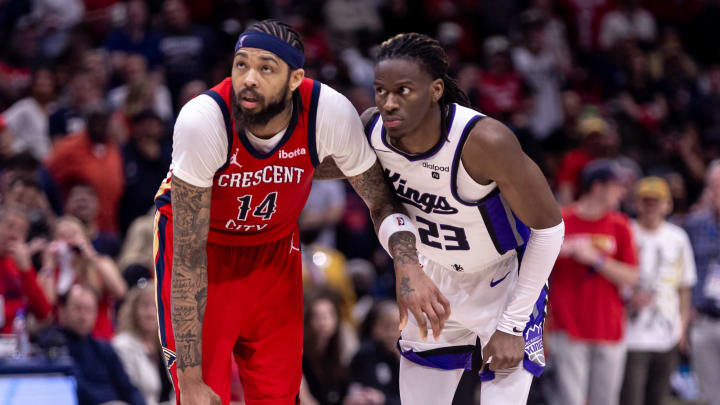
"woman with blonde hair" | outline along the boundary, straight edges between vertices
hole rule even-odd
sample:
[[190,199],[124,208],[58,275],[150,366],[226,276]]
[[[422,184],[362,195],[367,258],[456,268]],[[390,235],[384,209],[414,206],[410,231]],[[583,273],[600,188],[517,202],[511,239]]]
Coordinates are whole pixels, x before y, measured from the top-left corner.
[[143,279],[129,291],[123,304],[120,309],[118,319],[118,334],[112,341],[113,346],[122,361],[123,365],[133,384],[143,393],[147,405],[167,405],[175,403],[175,397],[167,373],[161,347],[158,338],[158,328],[154,293],[147,280]]

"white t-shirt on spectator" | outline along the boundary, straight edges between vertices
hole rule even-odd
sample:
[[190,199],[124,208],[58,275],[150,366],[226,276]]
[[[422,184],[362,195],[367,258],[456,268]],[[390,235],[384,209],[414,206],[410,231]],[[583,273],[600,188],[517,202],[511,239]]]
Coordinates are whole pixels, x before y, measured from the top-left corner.
[[678,288],[691,287],[696,283],[696,271],[693,252],[688,236],[682,228],[667,222],[663,223],[657,231],[651,232],[641,227],[637,222],[633,220],[633,230],[639,253],[640,286],[653,292],[654,296],[650,304],[642,309],[634,316],[629,316],[626,334],[627,349],[635,351],[668,351],[678,344],[681,337],[682,329]]
[[601,23],[599,34],[599,44],[603,50],[607,50],[613,47],[619,40],[630,39],[646,43],[654,41],[656,37],[656,27],[655,20],[651,13],[646,10],[641,8],[637,8],[628,14],[620,10],[611,11],[604,16]]
[[49,116],[45,109],[32,97],[27,97],[16,102],[2,114],[6,121],[14,136],[12,148],[14,153],[18,153],[26,151],[30,152],[34,157],[40,161],[44,161],[51,149],[51,143],[49,135]]
[[[171,169],[174,175],[191,184],[200,187],[211,187],[216,171],[226,162],[228,144],[223,116],[218,105],[209,95],[199,95],[190,101],[182,108],[175,125],[174,131]],[[332,157],[338,168],[348,177],[364,173],[375,163],[376,155],[367,142],[362,123],[356,110],[347,98],[328,86],[322,85],[318,102],[316,122],[316,145],[320,163],[328,156]],[[258,138],[248,133],[249,142],[260,152],[270,151],[282,139],[285,129],[271,138],[267,139]]]

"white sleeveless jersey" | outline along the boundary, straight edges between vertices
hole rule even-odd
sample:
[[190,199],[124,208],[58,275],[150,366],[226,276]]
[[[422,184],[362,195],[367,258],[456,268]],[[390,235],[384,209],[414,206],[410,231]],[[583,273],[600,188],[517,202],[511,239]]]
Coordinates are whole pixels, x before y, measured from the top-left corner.
[[465,170],[461,161],[461,153],[466,140],[476,123],[486,117],[472,109],[451,103],[447,116],[448,136],[424,154],[412,155],[402,152],[391,144],[384,128],[380,115],[376,113],[366,126],[366,134],[384,169],[385,175],[417,226],[420,238],[418,249],[421,255],[445,267],[460,272],[476,272],[485,269],[510,255],[516,255],[516,249],[523,247],[531,231],[515,216],[494,182],[484,186],[476,183]]

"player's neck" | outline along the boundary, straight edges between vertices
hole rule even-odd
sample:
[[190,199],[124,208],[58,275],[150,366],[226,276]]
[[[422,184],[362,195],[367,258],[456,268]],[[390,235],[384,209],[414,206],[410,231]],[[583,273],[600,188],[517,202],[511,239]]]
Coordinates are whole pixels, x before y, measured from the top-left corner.
[[434,103],[426,117],[415,129],[394,143],[397,148],[409,154],[421,154],[428,151],[438,143],[443,135],[443,130],[441,127],[441,111],[438,104]]
[[293,107],[291,103],[285,110],[268,121],[266,125],[248,126],[247,130],[251,132],[255,137],[263,139],[267,139],[271,138],[288,127],[292,115]]

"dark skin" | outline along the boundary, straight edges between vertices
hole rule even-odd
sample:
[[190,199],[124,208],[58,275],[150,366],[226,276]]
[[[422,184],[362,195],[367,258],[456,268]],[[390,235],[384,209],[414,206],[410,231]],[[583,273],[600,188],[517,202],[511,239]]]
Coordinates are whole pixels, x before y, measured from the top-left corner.
[[[487,117],[476,124],[464,146],[461,157],[465,169],[478,184],[487,184],[494,181],[516,215],[528,226],[538,229],[549,228],[557,225],[562,221],[561,213],[548,184],[538,166],[525,154],[513,133],[499,121]],[[433,79],[418,61],[405,59],[387,59],[378,63],[375,69],[375,100],[377,107],[364,112],[363,118],[366,123],[375,111],[379,111],[391,143],[397,148],[407,153],[416,154],[425,152],[441,141],[443,134],[441,130],[441,110],[438,102],[444,93],[444,84],[441,78]],[[517,366],[523,358],[524,348],[523,337],[496,331],[483,349],[483,368],[491,356],[490,370],[501,370]]]
[[[178,378],[182,402],[195,405],[220,405],[220,397],[202,380],[202,328],[207,298],[207,260],[206,247],[209,229],[210,207],[212,187],[196,187],[173,175],[172,181],[173,235],[172,304],[172,319],[177,352]],[[232,85],[240,106],[247,115],[262,112],[269,103],[291,99],[293,91],[299,87],[304,77],[303,69],[292,70],[282,59],[263,49],[243,48],[235,54],[232,71]],[[368,206],[376,231],[387,216],[403,210],[403,206],[394,199],[394,195],[384,177],[381,167],[377,161],[371,168],[360,174],[347,179]],[[415,310],[432,314],[433,330],[441,330],[450,312],[449,304],[432,282],[423,284],[418,282],[406,294]],[[422,274],[415,248],[415,236],[409,232],[396,232],[389,238],[389,247],[392,255],[398,280],[415,278],[412,274]],[[286,108],[263,125],[251,126],[246,129],[261,138],[270,138],[286,128],[292,115],[291,102]],[[326,159],[316,173],[317,178],[326,178],[335,172],[333,177],[344,177],[332,159]],[[290,91],[282,93],[286,87]]]

